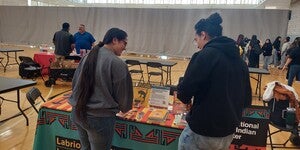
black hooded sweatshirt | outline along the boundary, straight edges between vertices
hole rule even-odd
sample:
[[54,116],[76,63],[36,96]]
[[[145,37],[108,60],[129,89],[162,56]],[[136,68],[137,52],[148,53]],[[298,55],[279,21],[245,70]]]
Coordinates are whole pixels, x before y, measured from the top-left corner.
[[191,130],[200,135],[212,137],[224,137],[234,133],[236,128],[240,122],[243,108],[250,106],[252,96],[248,68],[245,62],[240,57],[234,40],[223,36],[212,39],[208,42],[201,51],[196,52],[192,57],[182,81],[178,84],[178,98],[184,103],[190,103],[193,96],[194,98],[192,107],[186,118]]

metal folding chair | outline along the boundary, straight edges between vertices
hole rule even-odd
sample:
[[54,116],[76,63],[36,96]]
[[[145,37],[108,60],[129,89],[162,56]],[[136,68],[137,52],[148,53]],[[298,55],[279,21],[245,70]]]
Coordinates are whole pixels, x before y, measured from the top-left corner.
[[[128,66],[130,74],[131,74],[133,80],[138,80],[138,84],[142,83],[140,82],[145,83],[144,79],[143,72],[141,65],[141,63],[137,60],[129,60],[129,59],[125,61]],[[138,79],[134,79],[133,76],[135,74],[139,74],[140,76],[140,78]]]
[[35,87],[33,87],[26,93],[26,97],[29,102],[37,113],[38,113],[38,109],[35,107],[36,101],[39,97],[41,98],[43,102],[46,102],[44,98],[43,98],[39,89]]
[[146,66],[147,65],[148,82],[150,85],[151,76],[160,76],[160,80],[159,85],[164,85],[163,80],[163,73],[164,71],[162,67],[162,64],[158,62],[147,62]]

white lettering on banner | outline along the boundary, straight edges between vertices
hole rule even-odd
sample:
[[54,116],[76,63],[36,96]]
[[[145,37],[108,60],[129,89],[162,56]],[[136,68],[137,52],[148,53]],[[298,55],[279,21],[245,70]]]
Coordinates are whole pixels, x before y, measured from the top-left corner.
[[[243,120],[240,124],[240,127],[238,127],[237,126],[236,131],[233,138],[236,139],[241,139],[242,135],[239,134],[255,135],[258,134],[256,133],[258,132],[254,131],[259,129],[259,123],[251,124],[253,123],[247,123],[244,121]],[[250,130],[253,129],[254,129],[254,130]]]
[[251,135],[256,135],[256,131],[250,130],[247,128],[242,129],[236,128],[236,133],[239,133]]
[[251,135],[256,135],[256,131],[252,130],[249,129],[255,129],[255,130],[259,129],[259,123],[254,124],[250,123],[247,123],[243,121],[240,123],[240,128],[236,128],[236,133],[246,134]]
[[243,122],[240,123],[240,126],[243,127],[254,129],[259,129],[259,123],[254,124],[248,123],[247,123],[243,121]]

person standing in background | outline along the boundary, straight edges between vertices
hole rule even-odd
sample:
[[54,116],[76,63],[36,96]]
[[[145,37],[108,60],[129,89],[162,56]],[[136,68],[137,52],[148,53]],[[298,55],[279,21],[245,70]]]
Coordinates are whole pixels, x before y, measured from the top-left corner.
[[277,67],[279,65],[281,57],[281,53],[280,49],[281,43],[281,36],[278,36],[273,43],[273,49],[274,47],[273,54],[273,61],[274,67]]
[[244,35],[243,34],[239,34],[238,38],[236,42],[236,43],[239,48],[241,57],[244,58],[245,56],[245,46],[248,44],[245,42]]
[[286,57],[287,55],[287,51],[289,48],[291,44],[290,41],[290,37],[286,37],[283,46],[282,44],[281,55],[281,62],[279,67],[278,68],[278,69],[282,69],[287,59]]
[[255,68],[259,68],[259,57],[262,52],[263,52],[260,45],[260,41],[258,40],[256,35],[253,35],[250,41],[249,48],[248,47],[249,55],[249,61],[248,66],[251,67]]
[[53,39],[53,42],[55,46],[55,52],[54,52],[56,56],[56,61],[58,62],[62,62],[64,60],[65,56],[67,56],[71,53],[74,48],[74,40],[73,35],[69,33],[70,27],[69,23],[66,23],[66,22],[62,24],[62,29],[59,31],[55,32]]
[[114,128],[116,120],[116,114],[120,111],[124,113],[132,109],[133,93],[133,89],[131,76],[128,70],[127,64],[123,60],[118,57],[126,49],[127,41],[127,33],[121,29],[115,28],[111,28],[105,35],[102,42],[93,48],[90,53],[84,56],[81,60],[78,67],[75,72],[72,83],[72,94],[69,100],[69,102],[72,106],[71,118],[77,127],[81,144],[81,149],[86,150],[110,150],[114,132]]
[[[248,67],[239,54],[238,48],[235,41],[227,37],[222,36],[222,18],[218,13],[214,13],[206,19],[201,19],[195,26],[195,41],[201,50],[193,54],[183,78],[177,87],[178,91],[177,95],[180,101],[186,104],[192,104],[192,106],[186,117],[187,125],[179,137],[178,150],[228,150],[233,138],[236,128],[240,123],[243,108],[250,106],[252,97],[250,83]],[[194,98],[192,103],[192,97]]]
[[80,24],[79,27],[78,32],[74,34],[75,44],[76,53],[79,54],[80,54],[80,50],[82,49],[86,50],[85,53],[87,53],[87,50],[91,50],[93,46],[95,41],[96,41],[92,35],[92,34],[88,32],[85,30],[85,26],[84,24]]
[[272,58],[272,48],[273,50],[272,45],[270,39],[266,39],[266,40],[263,46],[262,47],[264,59],[263,69],[269,70],[268,69],[268,67],[271,62]]
[[283,70],[287,68],[288,68],[288,85],[291,86],[292,86],[295,76],[297,81],[297,79],[300,79],[300,39],[298,36],[294,41],[291,46],[291,49],[288,50],[291,52],[288,52],[287,59],[286,63],[285,64],[282,69]]
[[[288,50],[287,51],[287,58],[289,54],[297,47],[299,46],[297,46],[299,41],[300,41],[300,37],[296,37],[292,43],[291,44]],[[286,67],[287,71],[286,74],[286,78],[288,81],[289,74],[290,64],[292,63],[289,63]],[[300,81],[300,75],[298,76],[296,76],[296,81]]]

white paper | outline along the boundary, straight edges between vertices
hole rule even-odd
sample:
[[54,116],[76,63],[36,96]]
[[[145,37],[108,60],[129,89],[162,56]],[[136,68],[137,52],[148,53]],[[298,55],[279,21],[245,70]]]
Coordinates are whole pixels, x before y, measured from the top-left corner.
[[169,87],[155,86],[153,86],[151,90],[151,94],[149,102],[150,106],[154,106],[168,108],[168,104],[170,95],[169,96],[170,89]]

